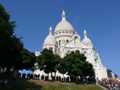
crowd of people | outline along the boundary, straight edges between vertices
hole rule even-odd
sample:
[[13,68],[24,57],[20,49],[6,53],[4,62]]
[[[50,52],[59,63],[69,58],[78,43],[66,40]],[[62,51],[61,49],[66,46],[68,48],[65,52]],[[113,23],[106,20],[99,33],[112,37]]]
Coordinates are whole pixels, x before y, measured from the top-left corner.
[[107,79],[101,79],[103,80],[99,81],[99,84],[103,86],[109,90],[120,90],[120,80],[115,78],[111,78]]

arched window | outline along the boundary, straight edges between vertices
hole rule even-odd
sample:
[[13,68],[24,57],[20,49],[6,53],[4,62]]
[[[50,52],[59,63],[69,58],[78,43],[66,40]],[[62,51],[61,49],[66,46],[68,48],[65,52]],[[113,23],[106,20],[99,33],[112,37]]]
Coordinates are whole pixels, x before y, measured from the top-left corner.
[[68,41],[70,40],[66,40],[66,43],[70,42]]
[[50,46],[49,50],[53,51],[53,48],[51,47]]
[[69,51],[68,49],[67,54],[70,54],[70,50]]
[[56,42],[56,47],[58,47],[58,42]]
[[75,41],[78,37],[76,36],[74,37]]
[[59,40],[59,46],[61,44],[61,40]]

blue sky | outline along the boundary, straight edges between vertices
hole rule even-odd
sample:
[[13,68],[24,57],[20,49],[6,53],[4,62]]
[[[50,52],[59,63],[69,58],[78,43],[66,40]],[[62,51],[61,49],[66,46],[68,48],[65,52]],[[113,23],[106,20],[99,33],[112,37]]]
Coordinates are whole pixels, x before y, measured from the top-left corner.
[[48,29],[50,25],[54,28],[61,18],[61,11],[64,9],[66,12],[68,20],[71,22],[77,32],[83,37],[83,30],[87,28],[89,35],[93,42],[95,47],[100,54],[102,59],[102,62],[109,68],[115,72],[120,76],[120,26],[120,0],[0,0],[0,4],[1,2],[6,8],[11,15],[12,20],[16,21],[16,33],[18,37],[21,37],[24,44],[24,47],[28,49],[33,52],[42,48],[42,44],[44,40],[44,39],[48,33]]

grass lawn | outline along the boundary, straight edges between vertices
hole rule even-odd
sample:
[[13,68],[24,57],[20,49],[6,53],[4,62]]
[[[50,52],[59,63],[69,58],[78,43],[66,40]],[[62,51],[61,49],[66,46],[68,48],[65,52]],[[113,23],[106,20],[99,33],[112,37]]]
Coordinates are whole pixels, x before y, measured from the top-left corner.
[[0,90],[103,90],[103,89],[95,85],[82,85],[71,83],[67,83],[55,82],[51,82],[36,80],[28,80],[30,81],[22,80],[18,80],[16,81],[12,81],[7,85],[0,85]]

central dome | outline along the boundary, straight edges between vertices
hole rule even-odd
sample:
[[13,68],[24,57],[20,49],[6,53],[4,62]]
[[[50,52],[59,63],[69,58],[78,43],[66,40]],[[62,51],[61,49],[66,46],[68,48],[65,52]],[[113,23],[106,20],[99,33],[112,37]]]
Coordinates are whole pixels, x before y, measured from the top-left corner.
[[63,10],[62,15],[62,20],[56,25],[55,30],[56,34],[58,32],[64,31],[65,32],[74,32],[74,29],[70,22],[67,21],[65,16],[65,12]]

